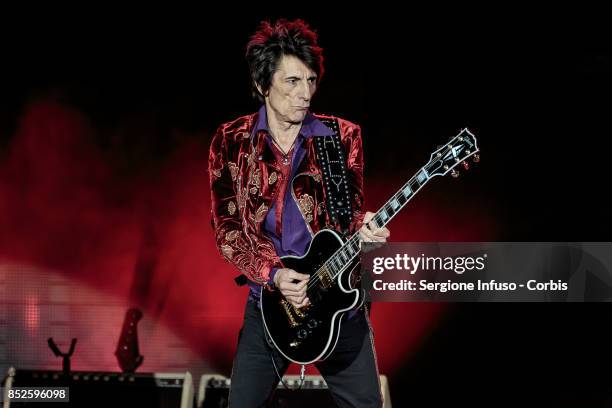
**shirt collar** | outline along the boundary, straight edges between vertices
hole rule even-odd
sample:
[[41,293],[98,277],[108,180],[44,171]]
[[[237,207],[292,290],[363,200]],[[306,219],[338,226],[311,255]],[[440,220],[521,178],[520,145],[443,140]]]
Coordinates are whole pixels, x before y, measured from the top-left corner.
[[[308,111],[303,122],[299,134],[306,138],[309,138],[315,136],[330,136],[334,135],[334,131],[328,127],[322,122],[309,112]],[[258,118],[253,134],[255,134],[259,131],[262,130],[269,134],[270,133],[267,124],[267,113],[265,104],[261,106],[258,112]]]

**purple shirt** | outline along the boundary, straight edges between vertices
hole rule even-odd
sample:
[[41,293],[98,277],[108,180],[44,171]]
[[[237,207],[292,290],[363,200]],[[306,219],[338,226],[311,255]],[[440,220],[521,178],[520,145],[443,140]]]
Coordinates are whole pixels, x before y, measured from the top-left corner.
[[[282,257],[288,255],[300,256],[304,254],[312,238],[304,219],[292,195],[292,183],[296,170],[306,154],[306,150],[302,146],[303,141],[314,136],[331,136],[335,133],[309,112],[308,112],[303,122],[293,151],[290,175],[284,199],[282,219],[282,232],[280,237],[276,235],[276,202],[273,202],[264,220],[263,229],[266,234],[273,242],[277,255]],[[258,120],[252,132],[253,136],[259,131],[265,131],[267,135],[266,140],[270,147],[272,143],[267,122],[267,112],[264,104],[258,111]],[[260,285],[249,280],[250,291],[255,298],[259,298]],[[270,274],[270,282],[273,282],[274,275],[278,268],[273,268]]]

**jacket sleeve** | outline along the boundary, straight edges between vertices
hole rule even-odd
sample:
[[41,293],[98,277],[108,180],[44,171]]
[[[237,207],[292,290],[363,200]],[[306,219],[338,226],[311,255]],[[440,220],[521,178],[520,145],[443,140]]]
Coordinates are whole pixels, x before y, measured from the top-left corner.
[[353,215],[351,223],[349,227],[349,232],[353,233],[358,230],[362,226],[365,213],[364,208],[364,197],[363,176],[364,166],[361,130],[360,126],[346,121],[340,121],[340,130],[347,154],[347,169],[352,198],[351,203]]
[[216,245],[221,255],[232,264],[251,281],[262,285],[270,284],[270,272],[272,267],[282,265],[274,250],[273,245],[246,234],[241,219],[242,208],[238,204],[237,184],[238,164],[230,162],[228,155],[228,141],[221,126],[216,132],[210,145],[208,168],[211,192],[211,221],[215,234]]

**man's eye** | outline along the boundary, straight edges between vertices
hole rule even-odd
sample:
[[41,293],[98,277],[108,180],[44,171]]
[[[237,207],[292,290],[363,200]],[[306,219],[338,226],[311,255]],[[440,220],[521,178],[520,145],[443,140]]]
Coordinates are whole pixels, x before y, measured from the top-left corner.
[[289,78],[288,83],[293,84],[297,83],[297,80],[295,79],[290,79]]

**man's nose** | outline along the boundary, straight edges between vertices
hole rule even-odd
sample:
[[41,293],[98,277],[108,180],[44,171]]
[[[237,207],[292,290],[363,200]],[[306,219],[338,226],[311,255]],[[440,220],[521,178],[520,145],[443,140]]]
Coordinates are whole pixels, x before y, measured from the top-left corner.
[[301,82],[301,85],[299,91],[299,97],[305,101],[309,101],[310,100],[312,95],[311,90],[309,85],[306,80],[306,82]]

